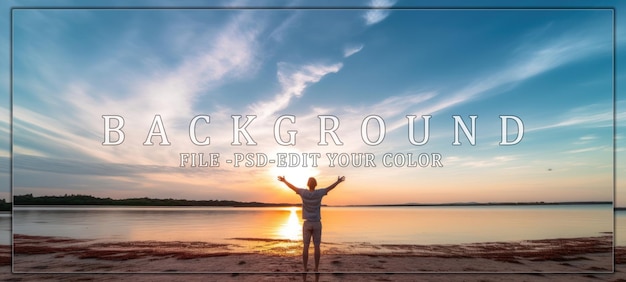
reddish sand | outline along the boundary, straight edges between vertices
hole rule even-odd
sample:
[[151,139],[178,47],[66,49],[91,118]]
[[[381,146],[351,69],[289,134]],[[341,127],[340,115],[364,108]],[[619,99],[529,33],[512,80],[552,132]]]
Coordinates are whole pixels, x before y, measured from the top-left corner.
[[[626,281],[626,247],[615,249],[615,273],[613,273],[613,259],[610,236],[599,237],[449,245],[376,245],[364,243],[346,244],[324,244],[319,276],[312,273],[303,276],[300,255],[301,242],[247,238],[236,239],[234,244],[215,244],[204,242],[164,242],[148,241],[126,242],[106,242],[65,238],[15,235],[15,253],[13,271],[22,273],[10,273],[10,246],[1,246],[2,255],[0,259],[2,274],[0,279],[15,281],[116,281],[124,280],[141,281],[169,281],[174,280],[213,281],[316,281],[383,281],[546,281],[557,280],[580,281]],[[398,272],[422,272],[402,275]],[[264,272],[254,275],[250,272]]]

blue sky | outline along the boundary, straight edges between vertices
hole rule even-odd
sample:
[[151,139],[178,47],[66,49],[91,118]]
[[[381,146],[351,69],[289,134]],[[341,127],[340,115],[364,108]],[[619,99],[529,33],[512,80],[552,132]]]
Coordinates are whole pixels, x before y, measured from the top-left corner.
[[[13,10],[14,53],[13,92],[14,152],[14,193],[42,195],[76,193],[118,198],[137,196],[279,202],[295,200],[276,183],[275,176],[280,173],[300,185],[307,175],[318,175],[323,186],[341,173],[349,180],[328,204],[485,201],[567,201],[612,199],[613,11],[608,9],[586,10],[325,10],[179,10],[121,10],[27,10]],[[384,152],[441,153],[444,168],[329,168],[323,164],[316,169],[233,168],[223,164],[220,168],[200,169],[178,167],[181,152],[218,152],[225,156],[238,152],[318,152],[375,153],[379,159]],[[453,146],[453,115],[477,115],[477,145]],[[364,117],[373,113],[383,117],[388,131],[383,144],[372,147],[362,143],[359,130]],[[258,146],[232,146],[231,114],[258,115],[250,130]],[[432,115],[429,143],[418,147],[408,144],[406,115]],[[516,146],[500,146],[500,115],[518,115],[525,123],[524,139]],[[125,118],[126,141],[120,146],[103,146],[103,115],[118,114]],[[342,121],[338,133],[345,145],[318,146],[319,114],[335,115]],[[297,147],[278,146],[273,138],[272,124],[281,114],[294,114],[296,125],[285,124],[284,130],[299,130]],[[142,146],[154,114],[161,114],[172,146]],[[212,124],[198,127],[198,136],[211,136],[211,146],[193,146],[187,136],[188,122],[198,114],[210,114]],[[618,124],[616,142],[621,146],[624,99],[619,93],[616,100]],[[3,108],[2,130],[8,132],[8,108]],[[404,3],[380,1],[382,5],[398,7]],[[622,31],[617,30],[617,44],[623,41]],[[625,171],[618,160],[617,176]],[[8,146],[0,155],[8,161]],[[624,75],[617,74],[618,87]]]

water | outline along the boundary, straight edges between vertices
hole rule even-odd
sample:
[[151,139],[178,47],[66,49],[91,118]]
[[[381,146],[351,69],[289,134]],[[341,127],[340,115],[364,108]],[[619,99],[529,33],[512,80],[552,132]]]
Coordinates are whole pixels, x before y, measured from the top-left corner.
[[0,245],[7,245],[11,244],[11,213],[9,212],[0,212]]
[[618,246],[625,246],[626,248],[626,210],[615,211],[615,245]]
[[[322,207],[323,242],[367,242],[375,244],[449,244],[558,238],[597,236],[613,230],[612,205],[566,205],[562,206],[500,206],[478,207]],[[300,209],[296,208],[240,208],[218,207],[19,207],[14,210],[14,234],[20,234],[124,241],[137,240],[225,242],[233,238],[300,239],[301,233]],[[626,213],[618,212],[617,220],[621,224],[619,232],[626,235]],[[619,244],[626,245],[622,235]]]

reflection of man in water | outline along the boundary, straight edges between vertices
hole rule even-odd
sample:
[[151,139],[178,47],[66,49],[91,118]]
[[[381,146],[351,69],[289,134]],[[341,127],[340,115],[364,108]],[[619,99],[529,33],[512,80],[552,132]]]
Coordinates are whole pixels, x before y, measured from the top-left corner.
[[304,219],[303,228],[303,256],[302,254],[304,271],[308,271],[308,251],[311,237],[313,238],[314,246],[315,267],[313,271],[317,272],[320,258],[320,252],[321,234],[322,228],[320,210],[322,197],[337,186],[337,185],[345,180],[344,176],[338,177],[337,181],[328,187],[321,189],[314,189],[317,185],[316,179],[312,177],[309,178],[307,183],[308,189],[297,188],[286,180],[283,176],[279,176],[278,180],[284,183],[301,197],[302,201],[302,218]]

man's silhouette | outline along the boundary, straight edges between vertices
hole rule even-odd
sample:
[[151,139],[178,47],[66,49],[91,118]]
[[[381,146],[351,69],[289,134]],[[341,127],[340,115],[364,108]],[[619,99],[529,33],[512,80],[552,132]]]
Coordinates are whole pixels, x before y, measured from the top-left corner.
[[313,238],[314,246],[315,267],[313,271],[317,272],[318,270],[321,252],[320,249],[322,228],[320,210],[322,198],[339,184],[345,180],[344,176],[338,177],[337,181],[328,187],[316,190],[317,182],[315,178],[311,177],[309,178],[307,183],[308,189],[304,189],[296,187],[287,181],[283,176],[279,176],[278,180],[284,183],[301,197],[302,201],[302,217],[304,221],[302,233],[303,233],[303,253],[302,255],[304,271],[308,271],[308,251],[311,237]]

